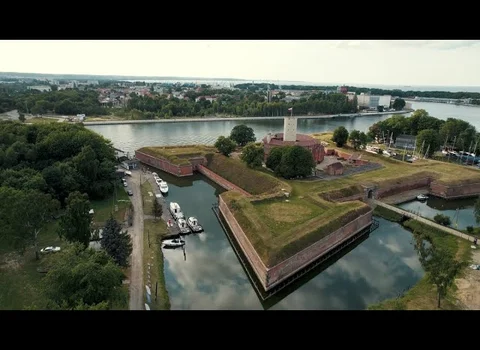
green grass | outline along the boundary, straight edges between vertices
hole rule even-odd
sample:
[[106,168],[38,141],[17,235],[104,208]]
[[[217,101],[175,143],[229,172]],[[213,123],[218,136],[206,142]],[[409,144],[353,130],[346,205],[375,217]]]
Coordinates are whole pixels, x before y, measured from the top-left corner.
[[192,158],[206,155],[212,153],[216,151],[214,147],[199,145],[185,145],[183,146],[176,146],[154,147],[144,147],[139,149],[139,151],[153,156],[166,159],[173,164],[178,165],[186,165],[190,164],[189,159]]
[[[29,247],[23,256],[18,254],[3,241],[0,253],[0,259],[3,263],[0,266],[0,310],[21,310],[27,307],[34,306],[38,309],[43,309],[46,305],[46,301],[42,294],[39,292],[41,279],[45,275],[37,271],[37,268],[41,266],[41,262],[45,258],[42,254],[40,260],[35,260],[35,252],[33,247]],[[57,234],[58,220],[54,220],[46,224],[39,234],[38,239],[40,249],[50,245],[64,247],[66,242],[61,240]]]
[[[18,255],[8,243],[4,241],[0,241],[0,262],[1,260],[0,269],[0,309],[13,309],[17,310],[32,306],[38,309],[44,309],[46,301],[39,291],[41,279],[44,275],[36,270],[41,266],[46,257],[42,255],[40,260],[35,260],[35,253],[33,247],[29,247],[23,256]],[[49,246],[59,246],[64,249],[66,242],[58,237],[57,230],[60,220],[52,220],[43,227],[38,237],[38,243],[39,249]],[[91,201],[92,208],[95,210],[94,218],[94,222],[99,225],[103,225],[110,215],[113,197],[100,201]],[[123,187],[119,187],[117,193],[119,199],[129,200],[126,202],[118,202],[118,210],[115,215],[116,219],[122,222],[126,209],[131,202]],[[116,305],[115,309],[125,309],[125,305]],[[5,259],[11,263],[5,263]]]
[[[125,220],[125,214],[127,209],[131,203],[130,198],[126,192],[126,188],[119,184],[118,184],[116,189],[117,197],[116,203],[113,195],[108,198],[103,200],[91,201],[91,206],[94,211],[94,216],[93,220],[95,225],[103,226],[113,211],[114,217],[117,221],[123,223]],[[114,205],[117,205],[118,210],[115,213]]]
[[[155,193],[153,190],[152,186],[149,181],[145,179],[145,180],[146,181],[141,184],[141,191],[143,202],[143,206],[144,214],[147,215],[153,215],[153,200],[155,200]],[[149,192],[154,193],[154,197],[149,196]]]
[[282,183],[274,177],[268,174],[249,168],[241,161],[224,156],[220,154],[211,154],[206,156],[208,161],[207,167],[211,170],[249,193],[253,195],[257,195],[277,192],[282,187]]
[[387,208],[377,205],[373,212],[374,216],[375,215],[383,218],[390,221],[394,222],[398,222],[402,221],[403,216],[402,215]]
[[[161,244],[161,237],[168,233],[168,229],[164,221],[160,220],[144,220],[144,245],[143,262],[145,283],[147,280],[147,274],[148,268],[147,264],[151,263],[150,273],[152,285],[151,291],[152,293],[152,301],[151,310],[170,310],[170,305],[169,296],[166,287],[164,273],[164,259]],[[158,282],[158,290],[157,299],[155,302],[155,283]],[[146,302],[146,293],[144,296]]]
[[[391,299],[375,304],[369,306],[368,310],[437,310],[437,300],[436,287],[428,281],[426,274],[418,283],[399,298]],[[433,244],[439,248],[454,254],[455,258],[459,261],[467,263],[471,261],[471,254],[470,243],[465,240],[449,234],[424,224],[415,220],[406,220],[404,226],[415,232],[425,234],[432,238]],[[455,283],[449,289],[445,298],[441,299],[441,310],[454,310],[458,309],[455,296],[456,288]],[[457,278],[462,276],[465,270],[460,272]]]
[[[339,203],[328,202],[317,197],[315,201],[297,197],[290,197],[289,202],[277,199],[252,202],[247,198],[236,192],[230,191],[221,195],[225,201],[265,264],[270,267],[293,255],[348,223],[359,216],[371,210],[369,206],[359,201],[354,201]],[[287,213],[289,221],[280,223],[281,217]],[[302,217],[302,212],[306,209],[310,209],[309,213]],[[296,216],[300,216],[300,219],[296,221]],[[289,209],[293,212],[288,214]]]

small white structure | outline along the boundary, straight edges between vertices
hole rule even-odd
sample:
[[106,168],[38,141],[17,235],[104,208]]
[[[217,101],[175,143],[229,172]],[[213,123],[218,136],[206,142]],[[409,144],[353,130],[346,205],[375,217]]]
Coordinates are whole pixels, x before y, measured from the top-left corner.
[[297,129],[297,118],[292,116],[289,116],[284,118],[284,130],[283,141],[291,141],[295,142],[296,141]]

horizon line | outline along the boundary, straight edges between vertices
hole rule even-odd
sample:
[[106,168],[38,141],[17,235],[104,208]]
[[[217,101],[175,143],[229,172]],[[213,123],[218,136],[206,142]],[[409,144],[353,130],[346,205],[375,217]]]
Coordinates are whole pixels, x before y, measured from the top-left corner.
[[412,87],[480,87],[480,85],[442,85],[398,84],[363,83],[346,83],[348,84],[332,82],[313,82],[297,80],[265,79],[228,78],[220,77],[196,77],[176,76],[134,75],[112,74],[98,74],[60,73],[16,72],[5,72],[1,71],[0,75],[7,75],[21,74],[26,75],[31,74],[36,75],[59,76],[73,76],[86,77],[90,76],[97,77],[124,78],[124,80],[137,80],[135,79],[126,79],[129,78],[143,78],[143,80],[172,80],[176,79],[183,80],[220,80],[229,81],[262,82],[275,84],[280,85],[279,82],[298,83],[293,85],[327,85],[349,86],[374,85],[398,87],[399,86],[407,88]]

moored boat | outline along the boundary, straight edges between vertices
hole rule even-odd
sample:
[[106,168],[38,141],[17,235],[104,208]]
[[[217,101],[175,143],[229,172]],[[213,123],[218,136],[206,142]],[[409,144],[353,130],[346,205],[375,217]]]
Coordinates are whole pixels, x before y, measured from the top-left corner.
[[159,184],[159,188],[162,194],[167,194],[169,190],[169,188],[167,182],[163,181],[162,180]]
[[163,240],[162,245],[164,248],[170,248],[183,247],[181,246],[185,245],[185,241],[183,239],[178,238],[176,239]]
[[199,232],[203,231],[203,227],[199,224],[197,219],[194,217],[189,217],[187,220],[187,224],[193,232]]
[[425,194],[421,194],[417,196],[416,199],[420,201],[423,201],[428,199],[428,196],[424,195]]
[[171,202],[169,206],[169,210],[171,214],[175,220],[182,219],[186,218],[185,217],[178,203],[174,202]]
[[181,234],[187,234],[191,233],[191,229],[189,228],[185,219],[181,218],[179,219],[178,219],[177,223]]

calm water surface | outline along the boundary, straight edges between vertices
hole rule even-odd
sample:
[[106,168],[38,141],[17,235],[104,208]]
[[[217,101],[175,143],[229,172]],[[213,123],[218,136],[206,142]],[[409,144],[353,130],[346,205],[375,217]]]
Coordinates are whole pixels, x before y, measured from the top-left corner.
[[[187,179],[179,179],[166,174],[161,174],[169,182],[170,192],[168,200],[178,201],[186,214],[196,216],[205,228],[205,233],[187,236],[185,250],[165,250],[165,273],[172,309],[364,309],[367,305],[392,297],[414,284],[424,275],[411,242],[413,236],[399,225],[379,218],[380,227],[353,249],[332,263],[317,268],[283,293],[272,299],[266,304],[261,303],[211,208],[223,190],[200,174]],[[254,129],[257,139],[261,139],[267,132],[282,132],[283,120],[224,121],[200,123],[179,123],[87,126],[112,141],[115,147],[131,152],[143,146],[198,143],[213,144],[219,135],[228,135],[235,125],[245,123]],[[341,125],[349,129],[367,130],[371,124],[390,117],[386,115],[378,117],[342,118],[321,120],[299,119],[298,132],[309,133],[330,131]],[[480,129],[480,109],[469,107],[429,103],[414,103],[412,108],[424,108],[433,116],[440,118],[457,117],[468,121]],[[414,210],[423,209],[422,215],[428,216],[428,210],[439,210],[450,215],[456,208],[442,208],[432,198],[425,203],[414,202],[410,204]],[[465,208],[460,211],[459,227],[468,226],[473,214],[466,203]]]
[[211,208],[217,197],[223,190],[200,174],[188,179],[178,179],[160,172],[159,176],[169,182],[169,192],[167,200],[178,202],[187,216],[195,216],[205,228],[205,232],[186,236],[185,252],[181,249],[164,249],[166,282],[172,309],[192,310],[209,309],[286,309],[290,310],[325,309],[365,309],[369,304],[397,296],[399,292],[415,284],[423,275],[423,270],[419,263],[411,242],[412,238],[411,233],[397,224],[380,219],[380,227],[355,248],[329,266],[322,266],[285,292],[265,304],[261,303],[245,272]]
[[[415,200],[400,204],[397,206],[406,210],[417,213],[426,218],[432,219],[436,214],[441,214],[449,216],[451,220],[453,228],[464,229],[468,226],[476,226],[476,224],[473,209],[476,198],[454,200],[456,201],[448,201],[440,198],[430,197],[427,201],[423,202]],[[458,214],[456,213],[458,208]]]

